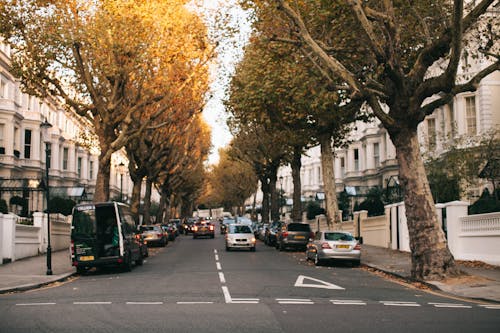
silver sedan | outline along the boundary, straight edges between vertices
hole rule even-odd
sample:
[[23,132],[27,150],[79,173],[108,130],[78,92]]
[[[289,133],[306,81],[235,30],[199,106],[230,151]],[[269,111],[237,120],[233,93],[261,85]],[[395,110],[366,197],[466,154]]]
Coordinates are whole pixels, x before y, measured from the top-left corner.
[[327,260],[342,260],[351,261],[354,265],[359,266],[361,258],[361,246],[351,233],[340,231],[320,231],[315,234],[315,238],[310,240],[307,246],[306,255],[306,260],[313,260],[316,265],[320,265]]

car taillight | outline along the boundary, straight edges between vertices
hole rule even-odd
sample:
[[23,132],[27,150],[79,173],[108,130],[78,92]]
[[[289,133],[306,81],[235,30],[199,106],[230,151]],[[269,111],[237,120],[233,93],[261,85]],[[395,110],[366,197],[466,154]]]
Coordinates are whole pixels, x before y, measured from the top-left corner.
[[71,254],[75,254],[75,251],[74,242],[75,241],[71,240]]
[[160,233],[156,235],[159,237],[163,237],[165,235],[161,233]]
[[198,231],[198,227],[196,226],[194,226],[193,229],[195,232]]
[[355,245],[357,246],[354,247],[354,250],[361,250],[361,246],[359,243]]
[[287,238],[289,234],[288,232],[283,232],[282,234],[283,238]]
[[212,225],[210,225],[209,228],[210,231],[214,231],[214,226]]
[[312,239],[316,238],[315,237],[315,233],[314,232],[310,232],[309,238]]
[[325,242],[323,243],[322,243],[321,247],[324,249],[331,249],[331,247],[329,243]]

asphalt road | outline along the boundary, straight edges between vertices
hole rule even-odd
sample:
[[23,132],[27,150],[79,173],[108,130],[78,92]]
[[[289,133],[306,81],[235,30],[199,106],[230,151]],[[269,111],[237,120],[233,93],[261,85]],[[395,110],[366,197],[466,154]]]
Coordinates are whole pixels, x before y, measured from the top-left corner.
[[479,304],[457,299],[452,299],[388,281],[361,268],[353,268],[348,265],[329,267],[317,267],[305,261],[303,252],[280,252],[259,242],[256,252],[242,251],[226,252],[222,235],[217,234],[215,239],[193,239],[189,236],[182,236],[164,248],[153,249],[143,266],[135,267],[129,274],[110,269],[90,272],[65,283],[33,291],[0,296],[0,332],[233,332],[470,332],[500,332],[500,308],[491,309]]

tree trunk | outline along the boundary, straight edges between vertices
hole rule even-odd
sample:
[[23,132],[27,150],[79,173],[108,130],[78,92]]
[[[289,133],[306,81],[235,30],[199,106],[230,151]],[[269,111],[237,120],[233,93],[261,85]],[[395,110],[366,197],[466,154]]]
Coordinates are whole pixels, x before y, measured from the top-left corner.
[[331,135],[321,135],[319,139],[321,150],[321,162],[323,179],[325,196],[325,201],[327,224],[329,228],[333,227],[333,223],[337,224],[341,222],[340,219],[337,199],[335,178],[334,169],[334,157],[332,149]]
[[[145,220],[149,224],[151,220],[151,211],[150,213],[151,205],[151,198],[152,184],[152,180],[148,177],[147,179],[146,177],[146,182],[144,200],[143,212],[144,218],[144,222]],[[157,221],[156,221],[158,223],[162,223]]]
[[404,192],[404,197],[412,257],[412,277],[418,279],[441,279],[447,276],[453,276],[459,273],[452,255],[448,248],[445,236],[438,222],[435,206],[430,189],[420,151],[416,127],[414,129],[399,131],[390,136],[396,148],[399,170],[400,183]]
[[276,174],[275,174],[270,177],[269,188],[270,192],[271,212],[271,220],[274,221],[279,221],[280,219],[280,212],[279,197],[278,192],[276,188],[277,183],[276,178]]
[[261,211],[262,217],[262,223],[269,223],[269,199],[270,187],[268,181],[266,177],[262,177],[261,180],[261,189],[263,194],[262,201],[262,213]]
[[301,199],[302,197],[301,188],[302,190],[300,173],[301,169],[301,165],[302,149],[295,147],[294,150],[294,154],[291,163],[292,174],[293,184],[293,200],[292,217],[292,221],[297,222],[302,221],[302,204]]
[[[158,211],[156,218],[157,223],[161,223],[163,222],[163,218],[166,205],[169,199],[169,194],[162,186],[161,190],[159,206]],[[159,221],[161,221],[161,222],[157,222]]]
[[137,225],[140,221],[139,216],[140,206],[141,196],[141,192],[142,178],[138,177],[135,177],[131,174],[133,185],[132,193],[130,210],[133,215],[136,222]]
[[110,197],[110,188],[109,190],[110,182],[110,170],[111,160],[107,156],[106,152],[101,152],[101,155],[99,157],[99,163],[93,202],[104,202],[109,201]]

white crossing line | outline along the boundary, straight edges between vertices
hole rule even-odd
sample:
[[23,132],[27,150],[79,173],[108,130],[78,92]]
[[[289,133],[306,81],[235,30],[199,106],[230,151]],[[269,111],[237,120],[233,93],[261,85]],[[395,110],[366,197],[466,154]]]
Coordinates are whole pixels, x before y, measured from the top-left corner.
[[330,300],[331,303],[337,305],[367,305],[367,303],[363,301],[359,300]]
[[73,302],[74,305],[107,305],[112,304],[112,302]]
[[44,303],[19,303],[15,305],[18,306],[39,306],[52,305],[56,305],[56,303],[48,302]]
[[199,301],[197,302],[193,301],[191,302],[177,302],[175,303],[181,305],[185,305],[202,304],[212,304],[215,302],[210,302],[206,301],[208,302]]
[[309,299],[276,299],[276,301],[280,304],[314,304],[314,302]]
[[226,303],[237,304],[257,304],[259,303],[259,299],[255,298],[232,298],[229,292],[229,290],[227,286],[223,286],[220,288],[222,288],[225,300]]
[[219,273],[219,278],[221,283],[224,284],[226,283],[225,277],[223,272],[219,272],[218,275]]
[[127,305],[161,305],[164,303],[162,302],[135,302],[131,301],[133,302],[126,302]]
[[222,270],[221,264],[218,262],[216,262],[217,271],[218,270]]
[[416,303],[416,302],[395,301],[379,301],[386,306],[392,306],[409,307],[420,307],[421,305]]
[[468,305],[461,304],[455,303],[427,303],[437,308],[472,308],[472,306]]
[[500,305],[488,304],[483,304],[485,305],[481,304],[483,305],[479,305],[480,307],[488,309],[500,310]]

